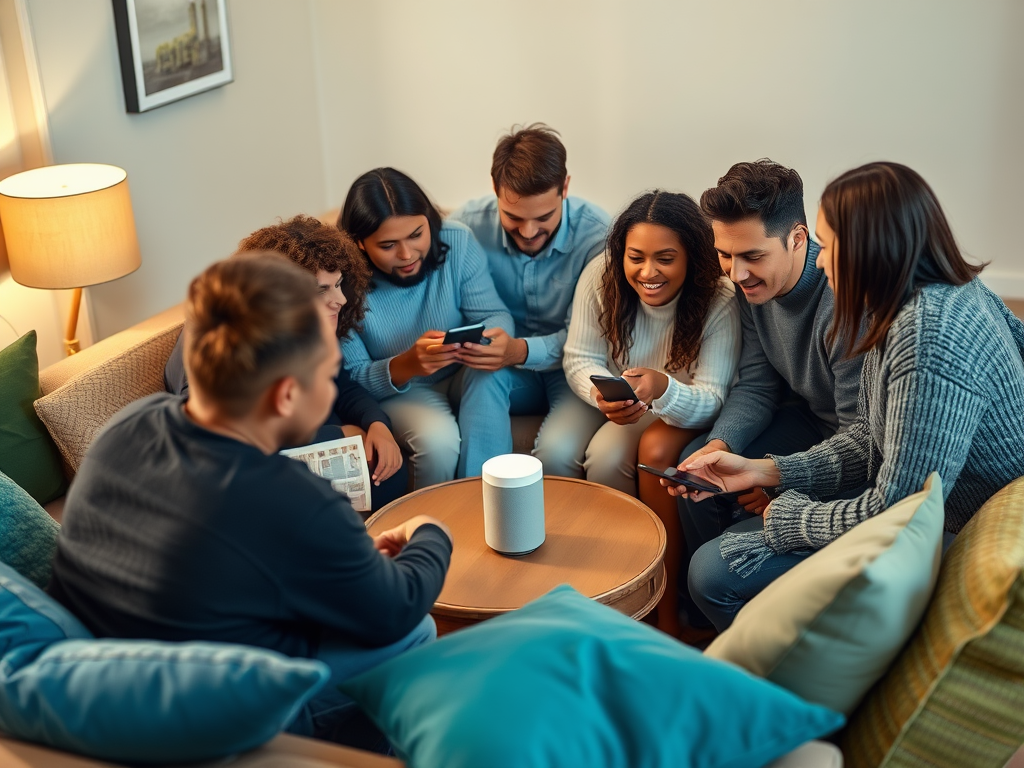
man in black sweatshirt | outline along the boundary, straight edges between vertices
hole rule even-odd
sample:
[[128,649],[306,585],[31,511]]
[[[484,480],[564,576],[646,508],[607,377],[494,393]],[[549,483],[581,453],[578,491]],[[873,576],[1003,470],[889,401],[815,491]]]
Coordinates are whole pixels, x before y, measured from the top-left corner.
[[186,311],[184,358],[192,388],[187,400],[163,392],[130,405],[113,418],[92,445],[69,493],[49,591],[100,637],[219,641],[260,646],[298,657],[320,658],[332,666],[332,680],[307,706],[293,726],[296,732],[327,737],[338,735],[338,720],[352,713],[335,688],[341,680],[436,635],[428,612],[443,587],[453,545],[444,524],[422,516],[371,539],[349,501],[301,463],[277,453],[284,446],[306,443],[325,419],[335,397],[340,355],[333,328],[317,310],[315,277],[277,254],[244,254],[213,265],[191,283]]

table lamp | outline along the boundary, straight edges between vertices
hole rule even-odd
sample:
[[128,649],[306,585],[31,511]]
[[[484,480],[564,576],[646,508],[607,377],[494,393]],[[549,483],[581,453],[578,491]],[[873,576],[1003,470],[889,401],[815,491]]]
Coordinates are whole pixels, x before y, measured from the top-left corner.
[[16,174],[0,181],[0,217],[6,242],[11,276],[17,282],[28,287],[47,289],[74,289],[64,344],[68,356],[80,350],[76,333],[83,287],[104,283],[124,276],[136,270],[141,262],[126,173],[123,169],[111,165],[83,163],[47,166]]

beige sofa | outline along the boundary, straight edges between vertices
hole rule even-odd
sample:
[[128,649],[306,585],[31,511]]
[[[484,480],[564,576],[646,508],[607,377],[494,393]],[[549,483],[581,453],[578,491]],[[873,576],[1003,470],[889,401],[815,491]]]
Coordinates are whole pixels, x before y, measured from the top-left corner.
[[[77,355],[54,364],[40,373],[42,396],[35,406],[61,451],[69,479],[77,470],[85,450],[102,425],[120,408],[141,397],[163,389],[163,367],[179,333],[182,321],[182,307],[176,306],[92,346]],[[327,765],[373,766],[400,765],[397,761],[290,736],[283,735],[231,765],[267,768],[284,765],[311,768]],[[103,765],[0,737],[0,766],[80,767]],[[835,747],[813,742],[777,762],[774,768],[837,768],[844,763]],[[854,726],[847,731],[845,747],[852,750],[851,765],[867,765],[852,739],[873,740],[872,727],[857,726],[858,711],[853,718]],[[529,450],[540,417],[518,418],[514,427],[516,450]],[[48,511],[59,520],[63,509],[62,499],[48,505]],[[926,765],[905,757],[884,763],[899,766]],[[877,687],[897,683],[895,670],[899,661]],[[1007,766],[1024,768],[1024,752],[1020,752]],[[976,764],[952,758],[942,765],[951,767]],[[969,636],[957,653],[970,651],[974,639]],[[1023,715],[1013,712],[1008,716],[1018,722]],[[1008,756],[1013,750],[1007,745],[1001,749]],[[990,760],[982,765],[1000,768]],[[935,618],[926,614],[926,624]],[[952,736],[954,744],[962,737]],[[1024,679],[1020,690],[1024,696]],[[1019,605],[1009,610],[1020,611]]]

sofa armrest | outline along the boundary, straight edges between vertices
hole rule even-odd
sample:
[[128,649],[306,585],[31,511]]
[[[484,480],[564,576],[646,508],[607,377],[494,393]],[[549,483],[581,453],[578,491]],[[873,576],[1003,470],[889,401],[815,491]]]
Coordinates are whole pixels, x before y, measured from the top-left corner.
[[183,325],[184,311],[183,304],[179,304],[92,345],[74,355],[65,358],[40,371],[40,386],[42,395],[46,395],[85,372],[98,367],[108,360],[137,346],[148,339],[174,328],[179,328]]
[[46,368],[39,373],[42,395],[33,405],[61,454],[68,479],[73,478],[87,449],[98,432],[117,411],[134,401],[164,389],[164,368],[182,327],[183,307],[179,305],[95,344],[83,351]]

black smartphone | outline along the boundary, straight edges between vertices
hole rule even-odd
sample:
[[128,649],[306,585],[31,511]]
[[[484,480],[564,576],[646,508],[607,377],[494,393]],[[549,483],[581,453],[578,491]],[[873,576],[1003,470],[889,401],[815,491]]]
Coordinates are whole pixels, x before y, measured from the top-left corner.
[[666,479],[676,484],[681,485],[692,491],[699,491],[711,493],[724,493],[722,489],[693,474],[685,472],[671,466],[664,470],[660,470],[641,463],[637,468]]
[[603,398],[609,402],[618,402],[630,400],[638,401],[639,399],[628,382],[623,377],[618,377],[595,375],[591,375],[590,379],[601,393]]
[[481,322],[477,324],[455,328],[447,330],[442,343],[445,345],[457,343],[473,343],[487,345],[492,341],[482,335],[485,328]]

